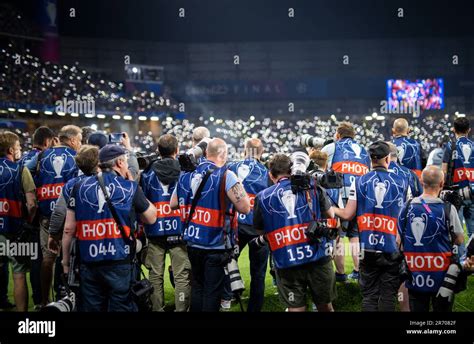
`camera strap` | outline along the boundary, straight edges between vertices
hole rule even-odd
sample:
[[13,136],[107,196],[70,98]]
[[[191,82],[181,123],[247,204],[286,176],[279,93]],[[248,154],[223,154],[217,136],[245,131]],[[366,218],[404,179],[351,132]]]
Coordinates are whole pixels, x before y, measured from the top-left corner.
[[128,237],[123,226],[120,221],[119,217],[113,205],[108,192],[105,186],[104,180],[102,172],[101,172],[96,175],[100,187],[104,195],[105,200],[108,207],[116,223],[116,224],[120,231],[122,238],[124,242],[130,244],[131,250],[130,254],[132,258],[134,258],[135,252],[135,239],[132,234],[131,229]]
[[197,190],[193,199],[188,217],[185,224],[184,229],[185,230],[187,229],[194,213],[198,202],[201,196],[202,191],[206,183],[210,176],[210,175],[216,170],[212,168],[208,170],[207,171],[202,180]]
[[457,149],[457,144],[456,146],[457,141],[456,138],[453,138],[450,143],[451,143],[451,150],[450,159],[448,163],[447,169],[446,180],[446,186],[451,187],[449,186],[453,186],[453,182],[454,164],[454,158],[455,152]]

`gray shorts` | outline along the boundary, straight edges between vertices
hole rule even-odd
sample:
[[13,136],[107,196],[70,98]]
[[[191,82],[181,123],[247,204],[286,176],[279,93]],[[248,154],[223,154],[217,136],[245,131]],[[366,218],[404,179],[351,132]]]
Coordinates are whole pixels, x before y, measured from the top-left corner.
[[331,258],[326,262],[321,264],[315,263],[311,263],[287,269],[277,269],[276,276],[278,290],[281,298],[286,307],[293,308],[305,307],[307,304],[307,290],[308,288],[313,301],[316,305],[321,304],[329,304],[335,299],[337,295],[333,262]]
[[43,217],[40,220],[40,241],[41,249],[43,257],[51,258],[55,259],[58,255],[52,252],[48,249],[49,229],[49,218]]

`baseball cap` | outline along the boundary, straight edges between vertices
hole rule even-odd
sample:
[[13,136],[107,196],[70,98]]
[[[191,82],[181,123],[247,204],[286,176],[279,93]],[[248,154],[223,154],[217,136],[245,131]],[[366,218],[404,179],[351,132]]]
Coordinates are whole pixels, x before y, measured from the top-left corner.
[[368,150],[371,158],[375,160],[383,159],[383,158],[387,157],[390,153],[390,148],[388,144],[386,142],[382,141],[376,141],[369,146]]

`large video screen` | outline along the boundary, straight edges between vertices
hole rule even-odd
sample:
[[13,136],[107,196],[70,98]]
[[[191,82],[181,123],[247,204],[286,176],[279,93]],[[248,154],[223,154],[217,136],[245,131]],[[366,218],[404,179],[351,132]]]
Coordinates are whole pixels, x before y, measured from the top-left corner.
[[433,78],[431,79],[419,79],[415,80],[393,79],[387,80],[387,95],[388,105],[390,110],[401,110],[400,112],[413,112],[413,110],[411,109],[428,110],[444,109],[444,93],[443,78]]

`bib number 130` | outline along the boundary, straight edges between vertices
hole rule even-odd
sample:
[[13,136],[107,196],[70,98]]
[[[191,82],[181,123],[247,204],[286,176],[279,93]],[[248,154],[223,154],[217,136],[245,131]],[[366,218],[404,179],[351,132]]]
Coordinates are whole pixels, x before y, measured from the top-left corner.
[[306,245],[304,246],[299,246],[295,248],[288,248],[287,250],[289,257],[289,261],[292,262],[302,260],[305,258],[309,258],[313,256],[314,252],[312,247],[310,245]]

